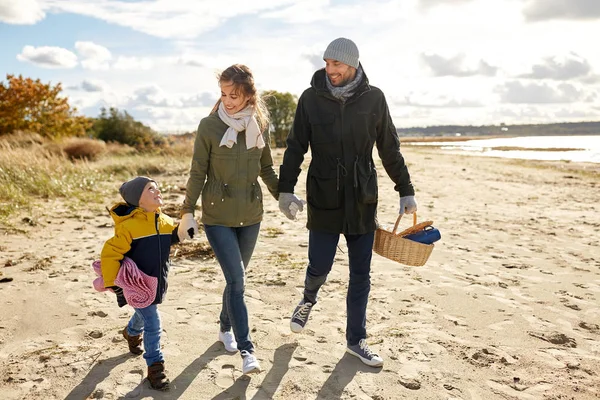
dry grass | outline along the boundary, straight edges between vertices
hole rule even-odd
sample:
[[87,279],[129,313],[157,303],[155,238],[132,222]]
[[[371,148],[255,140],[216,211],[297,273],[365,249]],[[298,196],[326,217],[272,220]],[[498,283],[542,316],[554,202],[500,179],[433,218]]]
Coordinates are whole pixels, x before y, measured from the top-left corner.
[[[11,136],[0,136],[0,204],[0,222],[5,222],[9,216],[24,211],[30,212],[40,199],[69,198],[69,206],[80,207],[81,203],[102,205],[107,197],[115,194],[114,182],[127,179],[137,175],[156,176],[162,174],[186,174],[189,169],[190,157],[186,156],[136,153],[125,155],[131,151],[125,146],[108,145],[106,149],[113,150],[118,149],[118,156],[108,152],[101,159],[94,159],[92,154],[100,154],[101,147],[95,146],[100,142],[87,139],[72,139],[66,142],[74,145],[65,151],[63,144],[40,140],[34,135]],[[165,189],[172,187],[166,182],[162,182]],[[66,152],[72,150],[71,159]]]
[[136,149],[128,145],[114,142],[107,142],[106,145],[106,151],[108,155],[115,156],[128,156],[137,153]]
[[106,152],[106,145],[103,141],[86,138],[68,138],[62,145],[62,150],[70,160],[96,160]]

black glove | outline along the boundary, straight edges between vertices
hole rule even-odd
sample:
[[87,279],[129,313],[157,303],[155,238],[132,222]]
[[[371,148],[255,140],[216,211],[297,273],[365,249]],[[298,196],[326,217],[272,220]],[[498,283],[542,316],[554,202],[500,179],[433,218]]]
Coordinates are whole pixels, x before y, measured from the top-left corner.
[[117,303],[119,307],[122,307],[126,305],[127,301],[123,293],[123,289],[117,286],[108,287],[113,290],[116,295],[117,299]]

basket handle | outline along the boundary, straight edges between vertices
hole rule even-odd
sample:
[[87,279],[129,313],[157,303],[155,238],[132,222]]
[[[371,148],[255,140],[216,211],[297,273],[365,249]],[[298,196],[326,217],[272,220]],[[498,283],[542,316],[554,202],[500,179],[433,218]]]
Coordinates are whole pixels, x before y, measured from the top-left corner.
[[[399,214],[399,215],[393,229],[392,234],[396,235],[397,233],[397,228],[403,215],[404,214]],[[413,214],[413,225],[414,227],[417,223],[417,214],[415,211]]]

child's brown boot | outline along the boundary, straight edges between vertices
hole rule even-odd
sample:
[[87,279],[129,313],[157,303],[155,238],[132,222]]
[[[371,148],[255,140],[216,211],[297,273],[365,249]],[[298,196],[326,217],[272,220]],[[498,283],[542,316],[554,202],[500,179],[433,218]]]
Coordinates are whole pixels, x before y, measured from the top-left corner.
[[122,332],[123,337],[125,338],[128,344],[129,349],[132,354],[139,355],[143,353],[143,351],[141,347],[142,339],[142,335],[130,336],[128,333],[127,328],[126,326]]
[[169,389],[170,380],[165,375],[164,361],[154,363],[148,367],[148,376],[147,378],[149,382],[151,387],[156,390],[164,391]]

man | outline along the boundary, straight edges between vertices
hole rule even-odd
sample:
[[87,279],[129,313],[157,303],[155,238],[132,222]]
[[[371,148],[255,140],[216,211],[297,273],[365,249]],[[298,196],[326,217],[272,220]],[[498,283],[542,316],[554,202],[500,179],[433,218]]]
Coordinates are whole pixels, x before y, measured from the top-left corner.
[[361,64],[357,47],[350,39],[338,38],[329,44],[323,56],[326,67],[315,72],[309,89],[305,90],[299,99],[293,125],[287,139],[287,147],[280,170],[279,193],[279,208],[288,218],[295,219],[295,213],[303,208],[304,201],[293,194],[304,156],[310,146],[312,158],[307,175],[308,227],[309,231],[308,265],[306,273],[303,299],[295,309],[291,318],[291,330],[296,333],[302,331],[317,300],[317,294],[332,267],[340,234],[344,234],[347,242],[350,274],[347,298],[347,323],[346,330],[347,352],[361,359],[363,363],[375,367],[383,366],[383,359],[370,350],[366,342],[366,311],[370,287],[370,270],[374,233],[377,227],[376,214],[378,196],[377,175],[372,157],[373,144],[377,145],[378,152],[387,173],[393,181],[400,196],[400,213],[414,213],[417,207],[409,174],[399,148],[399,140],[383,93],[377,88],[370,85]]

